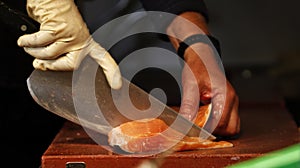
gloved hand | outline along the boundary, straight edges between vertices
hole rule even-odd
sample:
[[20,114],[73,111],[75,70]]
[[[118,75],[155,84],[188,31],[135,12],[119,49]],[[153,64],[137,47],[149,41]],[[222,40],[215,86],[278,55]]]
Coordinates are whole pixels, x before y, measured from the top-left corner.
[[40,30],[36,33],[20,36],[17,42],[19,46],[24,48],[27,53],[35,57],[33,64],[34,68],[44,70],[58,70],[67,71],[77,69],[84,57],[89,54],[103,69],[109,84],[113,89],[117,89],[121,87],[122,84],[120,71],[118,66],[114,60],[108,52],[96,42],[92,38],[87,27],[78,10],[78,9],[73,0],[27,0],[27,11],[29,16],[40,23]]

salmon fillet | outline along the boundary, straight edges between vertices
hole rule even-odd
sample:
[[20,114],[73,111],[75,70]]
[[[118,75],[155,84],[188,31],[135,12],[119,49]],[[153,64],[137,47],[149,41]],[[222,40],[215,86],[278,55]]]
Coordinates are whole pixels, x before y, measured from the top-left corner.
[[184,135],[176,130],[172,129],[161,120],[156,118],[148,118],[150,119],[145,119],[128,122],[114,128],[109,132],[108,137],[109,144],[112,146],[119,146],[123,150],[130,153],[141,153],[162,152],[166,150],[179,151],[200,149],[217,148],[231,147],[234,145],[231,143],[226,141],[222,141],[216,142],[208,140],[204,140],[197,137],[189,137]]

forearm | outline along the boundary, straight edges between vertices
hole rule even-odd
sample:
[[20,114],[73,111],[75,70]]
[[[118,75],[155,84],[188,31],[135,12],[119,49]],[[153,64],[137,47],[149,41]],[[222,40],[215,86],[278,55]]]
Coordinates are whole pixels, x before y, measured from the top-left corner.
[[[178,48],[180,41],[179,39],[184,39],[194,34],[209,34],[209,33],[205,18],[200,14],[196,12],[184,12],[176,17],[170,24],[167,28],[167,34],[168,34],[172,44],[173,44],[176,49]],[[186,24],[187,22],[188,20],[191,24]]]
[[[194,12],[184,12],[175,18],[170,24],[167,28],[167,33],[169,36],[171,42],[177,51],[180,43],[181,42],[188,37],[192,35],[199,34],[203,34],[210,35],[209,30],[207,25],[206,20],[200,13]],[[202,72],[207,70],[208,67],[215,71],[221,69],[216,59],[217,55],[215,55],[214,50],[211,45],[205,44],[207,43],[198,42],[191,45],[185,51],[183,56],[186,63],[192,66],[198,67],[193,70],[201,69]],[[200,69],[200,65],[202,65]]]

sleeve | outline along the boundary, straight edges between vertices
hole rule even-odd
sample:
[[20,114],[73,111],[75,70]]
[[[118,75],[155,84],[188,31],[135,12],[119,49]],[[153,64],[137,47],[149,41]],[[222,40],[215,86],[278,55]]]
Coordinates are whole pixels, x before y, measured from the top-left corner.
[[209,19],[208,16],[208,12],[205,4],[203,0],[140,0],[145,10],[150,11],[159,11],[171,13],[177,15],[186,11],[193,11],[201,13],[206,19],[207,23]]

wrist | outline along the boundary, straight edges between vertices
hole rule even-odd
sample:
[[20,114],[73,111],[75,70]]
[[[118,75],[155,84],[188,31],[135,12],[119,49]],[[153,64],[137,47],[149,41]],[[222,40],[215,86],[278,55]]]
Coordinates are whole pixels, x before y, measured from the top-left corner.
[[214,37],[210,35],[196,34],[195,34],[188,37],[181,42],[179,43],[177,51],[178,56],[182,58],[182,59],[186,59],[185,58],[184,56],[187,49],[190,48],[191,45],[198,44],[204,44],[207,46],[208,46],[214,51],[218,52],[219,55],[220,53],[220,45],[218,40]]

